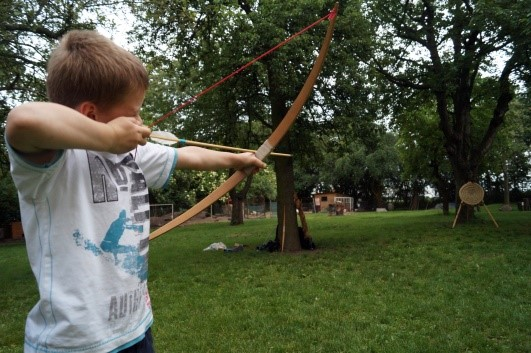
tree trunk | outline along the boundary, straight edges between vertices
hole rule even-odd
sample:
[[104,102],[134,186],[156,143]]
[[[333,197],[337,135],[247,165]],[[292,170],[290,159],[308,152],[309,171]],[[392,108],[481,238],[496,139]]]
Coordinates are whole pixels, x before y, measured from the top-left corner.
[[438,187],[438,192],[442,199],[443,209],[443,215],[448,215],[450,214],[449,210],[450,196],[450,192],[449,188],[445,185]]
[[301,250],[301,245],[299,237],[299,232],[297,220],[297,213],[295,209],[295,203],[293,200],[293,195],[295,192],[295,179],[293,171],[293,160],[290,158],[280,158],[276,158],[275,167],[275,172],[277,176],[277,200],[278,204],[277,211],[277,216],[279,228],[281,230],[285,229],[285,234],[280,233],[280,244],[284,251],[297,251]]
[[425,188],[423,183],[419,182],[419,180],[415,180],[412,185],[412,195],[410,207],[410,210],[417,210],[419,209],[420,201],[420,194],[423,193]]
[[239,225],[244,223],[244,199],[242,199],[240,193],[236,192],[233,192],[232,189],[229,193],[232,203],[231,217],[230,224],[233,225]]
[[419,208],[419,195],[417,191],[415,190],[414,189],[410,205],[410,210],[418,210]]
[[[456,195],[456,210],[461,202],[458,192],[462,186],[468,182],[476,182],[478,178],[478,171],[480,158],[474,153],[471,143],[471,130],[470,101],[464,99],[459,94],[455,94],[453,101],[455,108],[453,114],[456,122],[453,129],[448,131],[444,131],[447,139],[445,146],[453,170]],[[451,114],[448,110],[446,99],[437,94],[439,115],[442,124],[446,126],[449,122],[449,118]],[[463,207],[458,217],[457,223],[464,223],[470,220],[474,217],[474,207]],[[471,87],[467,86],[465,87],[461,86],[459,91],[465,98],[469,96]]]
[[[295,192],[293,162],[292,158],[283,158],[279,157],[274,159],[275,163],[275,171],[277,183],[277,216],[280,239],[280,244],[284,251],[301,251],[301,245],[298,233],[298,227],[297,216],[293,196]],[[280,80],[277,79],[268,61],[269,94],[269,98],[271,105],[272,123],[273,129],[277,127],[283,119],[288,110],[288,104],[289,100],[282,94],[283,90],[279,85]],[[291,153],[290,142],[290,133],[289,130],[277,146],[276,150],[285,153]]]
[[384,186],[380,180],[378,180],[372,179],[370,183],[371,193],[372,191],[375,202],[376,208],[385,208],[385,201],[383,196]]
[[504,201],[502,207],[499,209],[502,211],[511,211],[512,209],[511,205],[510,204],[510,194],[509,185],[508,168],[507,161],[505,161],[504,164],[503,168],[504,184]]
[[[244,223],[244,202],[246,198],[248,191],[252,183],[253,176],[252,174],[246,178],[245,184],[243,188],[238,192],[235,188],[229,191],[229,193],[232,203],[231,221],[230,222],[231,225],[239,225]],[[235,171],[231,171],[231,175],[232,173]]]
[[445,193],[447,194],[442,196],[443,206],[443,215],[448,215],[450,214],[449,209],[449,203],[450,205],[448,193]]

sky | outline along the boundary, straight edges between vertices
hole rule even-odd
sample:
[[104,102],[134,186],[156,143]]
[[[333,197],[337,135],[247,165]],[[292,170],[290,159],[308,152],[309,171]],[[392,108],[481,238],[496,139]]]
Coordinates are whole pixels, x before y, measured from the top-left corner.
[[126,6],[119,12],[113,12],[108,14],[108,19],[112,20],[115,24],[115,28],[111,28],[113,29],[102,27],[101,25],[97,27],[98,32],[107,37],[111,39],[116,43],[122,47],[128,50],[132,51],[134,48],[134,44],[129,43],[128,40],[127,32],[133,28],[135,17]]

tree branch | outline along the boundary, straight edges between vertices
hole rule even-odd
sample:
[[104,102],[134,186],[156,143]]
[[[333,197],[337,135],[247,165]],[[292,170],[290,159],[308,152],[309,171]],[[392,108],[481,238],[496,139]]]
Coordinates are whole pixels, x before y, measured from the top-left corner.
[[58,39],[67,32],[67,28],[62,28],[57,31],[52,31],[42,26],[35,26],[24,24],[14,24],[4,23],[0,25],[0,30],[10,31],[14,31],[27,32],[36,34],[44,36],[50,39]]
[[498,129],[504,121],[505,115],[509,109],[509,104],[513,98],[513,94],[511,90],[510,76],[516,67],[517,59],[517,55],[515,52],[506,63],[499,79],[499,94],[496,106],[494,109],[493,114],[488,127],[484,135],[482,140],[473,154],[473,158],[476,163],[486,154],[493,142]]
[[238,3],[241,9],[248,15],[252,12],[251,5],[245,0],[238,0]]

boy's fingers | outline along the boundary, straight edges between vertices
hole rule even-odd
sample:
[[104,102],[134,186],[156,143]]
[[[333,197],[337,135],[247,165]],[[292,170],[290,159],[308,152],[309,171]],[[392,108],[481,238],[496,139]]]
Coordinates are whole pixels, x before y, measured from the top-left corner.
[[257,165],[256,168],[259,169],[263,169],[267,167],[266,163],[261,160],[257,158],[258,162],[255,164]]
[[139,132],[141,136],[141,140],[140,144],[143,145],[145,145],[151,133],[151,129],[146,126],[142,125],[140,128]]
[[142,137],[146,139],[147,138],[151,135],[151,129],[148,127],[142,124],[140,132],[142,135]]

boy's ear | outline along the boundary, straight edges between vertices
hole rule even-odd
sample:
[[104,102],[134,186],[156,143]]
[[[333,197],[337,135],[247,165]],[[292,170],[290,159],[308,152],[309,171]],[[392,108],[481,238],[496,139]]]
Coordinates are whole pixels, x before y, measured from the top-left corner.
[[93,120],[96,120],[96,106],[92,103],[88,101],[86,101],[78,105],[77,110],[82,114],[88,117]]

